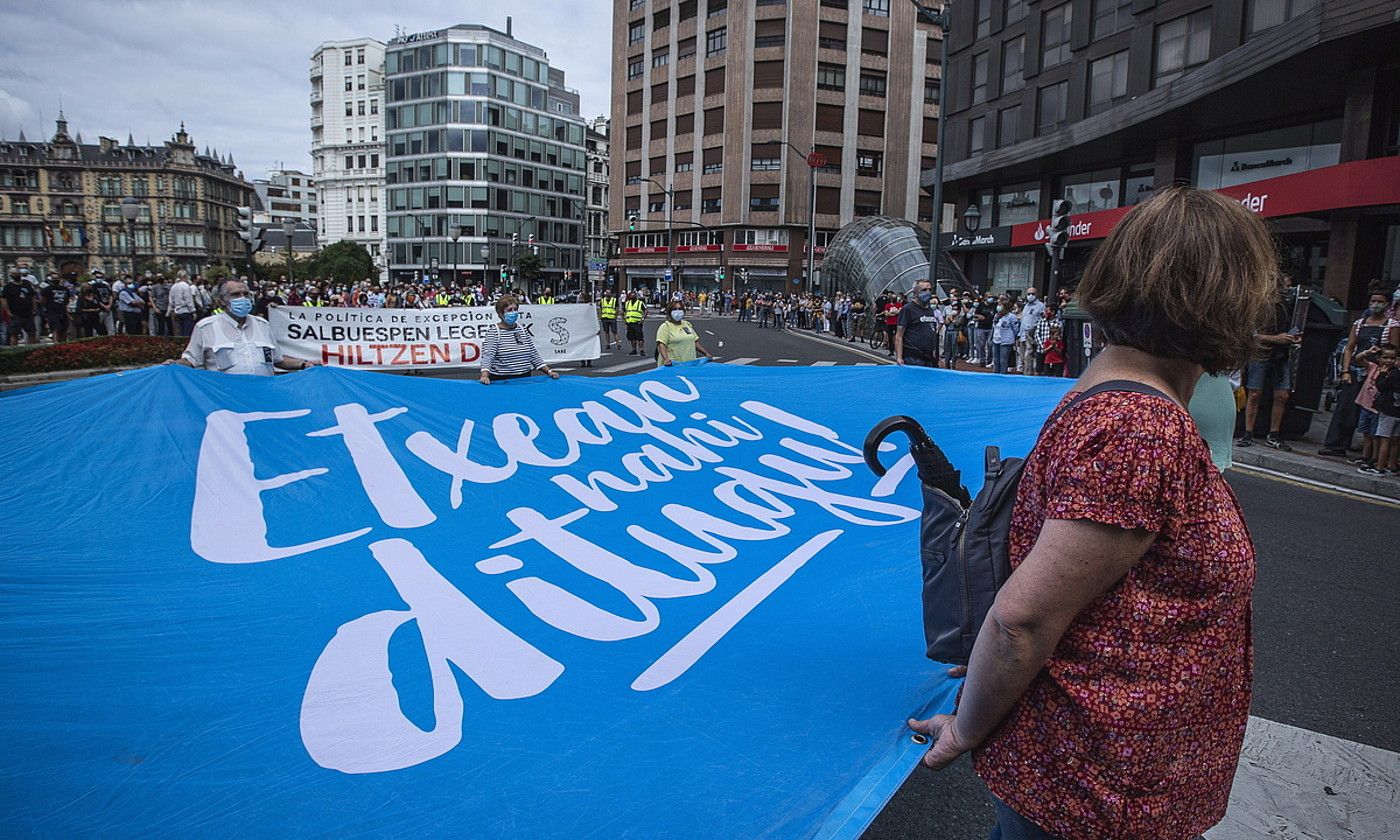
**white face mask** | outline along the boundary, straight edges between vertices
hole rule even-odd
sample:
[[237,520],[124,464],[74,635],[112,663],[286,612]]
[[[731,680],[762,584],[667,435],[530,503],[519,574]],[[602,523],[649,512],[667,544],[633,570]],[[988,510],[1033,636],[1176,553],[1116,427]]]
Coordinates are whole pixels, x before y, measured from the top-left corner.
[[676,321],[680,322],[683,318],[684,313],[683,310],[672,310],[670,313],[671,318]]

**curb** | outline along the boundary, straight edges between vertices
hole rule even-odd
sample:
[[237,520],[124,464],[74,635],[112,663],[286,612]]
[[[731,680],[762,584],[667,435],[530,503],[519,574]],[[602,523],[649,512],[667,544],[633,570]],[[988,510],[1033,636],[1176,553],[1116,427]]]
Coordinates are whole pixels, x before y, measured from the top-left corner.
[[1235,446],[1232,451],[1233,461],[1239,465],[1267,470],[1287,476],[1330,485],[1400,502],[1400,479],[1363,475],[1344,462],[1334,463],[1303,455],[1277,455],[1270,452],[1256,451],[1256,447],[1241,449]]
[[893,365],[894,361],[888,355],[871,351],[861,342],[850,342],[846,340],[827,336],[823,334],[815,334],[802,330],[788,330],[789,333],[806,339],[840,348],[844,350],[862,355],[879,364]]

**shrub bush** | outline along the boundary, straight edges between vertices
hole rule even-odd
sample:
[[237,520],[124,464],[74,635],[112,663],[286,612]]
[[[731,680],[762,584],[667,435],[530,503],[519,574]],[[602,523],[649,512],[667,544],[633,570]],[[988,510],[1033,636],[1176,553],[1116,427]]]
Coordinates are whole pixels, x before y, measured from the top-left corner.
[[156,364],[179,355],[187,344],[189,339],[180,337],[109,336],[85,339],[49,345],[24,345],[0,350],[0,375],[10,375],[99,368],[141,366]]

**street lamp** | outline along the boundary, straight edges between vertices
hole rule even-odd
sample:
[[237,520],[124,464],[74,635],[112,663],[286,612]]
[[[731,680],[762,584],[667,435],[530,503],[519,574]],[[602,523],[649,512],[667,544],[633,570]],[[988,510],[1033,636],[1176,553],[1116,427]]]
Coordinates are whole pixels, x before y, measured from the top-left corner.
[[404,213],[413,220],[418,227],[419,231],[420,248],[422,253],[423,265],[421,273],[421,279],[425,281],[429,273],[428,250],[427,252],[426,237],[428,228],[416,214],[410,213]]
[[946,103],[948,56],[948,38],[952,21],[951,0],[944,0],[942,9],[935,9],[921,5],[917,0],[910,0],[916,10],[916,19],[939,26],[941,31],[941,55],[938,103],[939,107],[934,187],[929,252],[929,282],[937,289],[936,273],[941,250],[941,229],[944,157],[946,133]]
[[981,212],[977,204],[973,203],[968,205],[963,215],[966,229],[970,232],[975,232],[980,228]]
[[458,254],[458,242],[462,234],[462,229],[460,225],[452,225],[449,229],[449,237],[452,241],[453,245],[452,261],[453,265],[452,274],[452,281],[454,287],[458,284],[458,266],[457,262]]
[[289,285],[294,280],[292,247],[294,234],[297,226],[295,219],[284,219],[283,228],[287,241],[287,272]]
[[489,294],[490,287],[489,276],[489,263],[490,249],[487,244],[483,244],[480,249],[480,255],[482,259],[483,268],[482,289],[483,294]]
[[674,259],[674,222],[673,218],[674,202],[674,192],[650,177],[642,179],[658,187],[667,197],[667,229],[668,233],[667,272],[672,282],[677,282],[673,267]]
[[125,197],[121,203],[121,213],[127,225],[130,242],[131,258],[131,268],[132,276],[135,277],[137,269],[137,255],[135,234],[135,223],[140,214],[142,204],[136,197]]
[[805,160],[809,168],[809,213],[805,265],[806,281],[809,289],[814,277],[815,201],[816,197],[815,175],[817,168],[826,164],[825,156],[817,152],[814,147],[810,154],[805,154],[792,143],[785,140],[770,140],[754,145],[770,145],[781,144],[786,146]]

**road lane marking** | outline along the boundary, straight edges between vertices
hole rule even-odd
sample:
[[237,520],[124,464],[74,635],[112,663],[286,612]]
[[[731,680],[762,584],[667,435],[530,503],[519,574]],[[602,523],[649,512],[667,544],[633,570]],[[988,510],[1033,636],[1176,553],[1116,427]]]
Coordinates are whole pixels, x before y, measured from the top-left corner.
[[811,366],[836,366],[838,362],[832,361],[816,361],[811,364]]
[[788,359],[785,358],[776,360],[780,363],[787,363],[796,364],[800,360],[794,359]]
[[1358,500],[1385,507],[1400,509],[1400,501],[1370,493],[1297,476],[1261,467],[1236,463],[1230,468],[1245,474],[1251,474],[1257,477],[1316,491]]
[[874,362],[856,362],[854,366],[878,366],[878,364]]
[[1379,838],[1395,836],[1400,830],[1400,754],[1391,751],[1260,718],[1250,717],[1230,796],[1228,810],[1223,822],[1205,833],[1206,840],[1242,840],[1265,837]]
[[650,358],[644,358],[604,368],[598,370],[599,373],[617,372],[654,364],[654,360]]
[[712,336],[716,334],[713,331],[706,329],[704,331],[707,335],[711,335]]
[[736,358],[725,363],[732,365],[748,365],[759,360],[757,357],[742,357],[740,358]]

